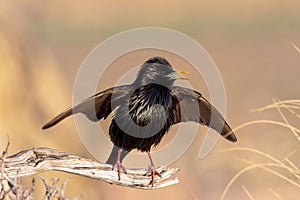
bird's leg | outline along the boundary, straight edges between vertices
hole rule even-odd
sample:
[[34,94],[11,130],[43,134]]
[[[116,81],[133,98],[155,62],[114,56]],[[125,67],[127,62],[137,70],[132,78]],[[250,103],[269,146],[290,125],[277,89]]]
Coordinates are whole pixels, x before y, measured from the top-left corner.
[[126,175],[127,173],[126,168],[123,166],[120,160],[122,150],[120,147],[118,151],[118,156],[117,160],[112,169],[113,171],[115,167],[116,169],[117,167],[118,175],[118,180],[120,180],[121,172],[121,168]]
[[157,175],[161,178],[162,178],[161,174],[158,172],[157,172],[151,156],[149,151],[147,151],[147,154],[149,158],[151,164],[151,168],[147,171],[146,175],[150,174],[152,178],[150,183],[152,186],[153,188],[154,180],[154,176]]

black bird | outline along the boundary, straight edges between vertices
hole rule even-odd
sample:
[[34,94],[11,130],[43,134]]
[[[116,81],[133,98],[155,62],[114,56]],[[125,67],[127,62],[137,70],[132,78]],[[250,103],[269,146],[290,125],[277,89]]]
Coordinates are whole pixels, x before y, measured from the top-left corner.
[[173,85],[175,80],[180,79],[188,79],[179,75],[187,72],[180,70],[174,70],[167,60],[161,57],[154,57],[149,59],[141,66],[136,79],[133,83],[110,88],[94,95],[84,100],[72,108],[70,108],[60,114],[43,126],[43,130],[53,126],[65,118],[73,114],[82,113],[92,121],[96,122],[102,119],[106,119],[109,114],[114,111],[113,118],[109,130],[109,134],[112,142],[119,148],[118,153],[118,158],[114,168],[117,167],[118,171],[118,176],[120,180],[121,168],[126,174],[126,170],[120,161],[120,157],[122,150],[130,151],[134,149],[147,153],[150,159],[151,167],[150,171],[152,178],[152,186],[155,175],[161,176],[156,170],[151,157],[150,152],[151,148],[159,144],[162,138],[168,131],[172,125],[182,122],[193,121],[213,128],[228,140],[232,142],[237,142],[236,137],[227,123],[217,109],[208,102],[199,92],[186,88]]

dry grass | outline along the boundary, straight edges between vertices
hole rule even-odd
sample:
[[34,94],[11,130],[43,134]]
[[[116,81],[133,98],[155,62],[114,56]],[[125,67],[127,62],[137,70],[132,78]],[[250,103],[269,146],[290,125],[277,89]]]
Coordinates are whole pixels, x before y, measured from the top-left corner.
[[278,193],[273,190],[274,189],[269,188],[269,191],[278,199],[283,200],[283,199]]
[[242,185],[242,188],[245,192],[249,198],[249,199],[254,200],[254,198],[253,197],[244,185]]
[[293,43],[290,44],[295,48],[298,53],[300,53],[300,50],[298,46],[297,46]]
[[[227,148],[221,152],[236,151],[240,151],[249,152],[257,155],[264,158],[269,161],[257,163],[249,160],[237,157],[235,158],[250,165],[242,169],[234,175],[226,186],[222,194],[221,199],[223,200],[227,194],[229,190],[239,177],[240,177],[245,173],[251,170],[255,169],[259,169],[269,173],[285,181],[295,187],[300,189],[300,171],[298,166],[288,158],[297,151],[294,150],[280,160],[269,154],[254,148],[243,147],[239,147],[235,148]],[[283,100],[273,99],[273,103],[263,107],[252,110],[252,112],[261,112],[266,111],[272,109],[276,109],[282,121],[266,120],[256,120],[244,123],[238,126],[233,130],[234,132],[248,126],[258,124],[272,124],[281,126],[289,129],[293,134],[298,141],[300,141],[300,129],[294,126],[289,122],[288,117],[284,113],[284,109],[290,113],[297,118],[300,119],[300,114],[298,113],[300,109],[300,100],[297,99],[293,100]],[[279,193],[275,191],[271,188],[268,188],[269,192],[271,192],[276,199],[284,200],[284,198]],[[243,190],[249,199],[254,200],[255,199],[246,187],[242,185]],[[295,44],[291,43],[292,47],[300,54],[300,50]],[[282,169],[292,176],[290,177],[277,169]]]
[[[237,157],[235,158],[243,162],[250,165],[242,169],[234,175],[226,186],[222,194],[221,199],[223,200],[227,194],[229,190],[239,177],[240,177],[245,173],[251,170],[255,169],[259,169],[269,173],[279,178],[296,187],[300,190],[300,171],[298,166],[288,158],[297,151],[296,150],[292,151],[282,159],[278,159],[271,155],[259,150],[254,148],[242,147],[235,148],[227,148],[221,152],[235,151],[239,151],[248,152],[255,154],[259,157],[263,157],[268,161],[258,163],[245,159]],[[236,131],[247,126],[261,123],[266,124],[273,124],[281,126],[289,129],[294,135],[299,142],[300,138],[300,130],[294,126],[292,126],[287,117],[283,111],[284,109],[291,113],[295,116],[300,119],[300,115],[296,112],[300,110],[300,100],[288,100],[280,101],[274,99],[272,104],[253,110],[253,111],[257,112],[261,112],[270,109],[276,109],[278,112],[283,122],[270,120],[256,120],[244,123],[245,124],[240,125],[233,130]],[[242,188],[249,198],[249,199],[254,200],[252,194],[242,184]],[[277,199],[284,199],[282,196],[272,189],[270,187],[269,190]],[[292,178],[285,174],[278,169],[283,169],[290,174]]]
[[[298,167],[291,161],[290,161],[288,157],[289,155],[284,158],[285,162],[281,161],[270,155],[256,149],[250,148],[245,148],[239,147],[241,148],[230,148],[223,150],[223,152],[230,151],[246,151],[257,154],[257,155],[262,156],[270,160],[269,162],[257,163],[245,159],[237,158],[237,159],[245,163],[249,164],[250,165],[246,167],[235,174],[225,188],[222,195],[221,199],[224,199],[229,190],[232,186],[235,181],[242,175],[247,172],[254,169],[260,169],[270,173],[284,180],[294,186],[300,189],[300,185],[297,181],[300,180],[300,172]],[[287,171],[291,174],[296,178],[296,181],[283,174],[273,169],[274,167],[279,168],[285,169]],[[247,195],[251,194],[244,188],[243,188]],[[276,196],[280,196],[277,193]]]
[[281,101],[273,99],[273,104],[268,105],[264,107],[258,108],[251,111],[256,112],[261,112],[269,109],[276,108],[279,114],[283,121],[283,122],[271,120],[256,120],[244,123],[238,126],[233,129],[233,132],[236,132],[241,129],[248,126],[258,124],[272,124],[281,126],[290,129],[291,131],[295,136],[298,141],[300,141],[300,129],[297,128],[290,124],[290,123],[287,118],[283,113],[282,109],[285,109],[291,113],[295,116],[300,119],[300,116],[296,111],[300,109],[300,100],[287,100]]

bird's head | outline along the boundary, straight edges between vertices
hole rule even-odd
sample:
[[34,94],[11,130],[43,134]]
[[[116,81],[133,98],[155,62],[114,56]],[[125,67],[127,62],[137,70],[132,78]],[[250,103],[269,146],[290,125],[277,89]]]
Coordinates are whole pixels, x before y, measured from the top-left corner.
[[167,87],[173,85],[174,81],[179,79],[183,80],[187,80],[189,79],[184,77],[180,74],[185,74],[189,73],[189,72],[181,70],[177,70],[173,69],[169,62],[164,58],[162,57],[154,57],[149,59],[144,63],[143,63],[138,73],[136,78],[135,83],[139,85],[144,85],[152,83],[160,84],[165,86]]

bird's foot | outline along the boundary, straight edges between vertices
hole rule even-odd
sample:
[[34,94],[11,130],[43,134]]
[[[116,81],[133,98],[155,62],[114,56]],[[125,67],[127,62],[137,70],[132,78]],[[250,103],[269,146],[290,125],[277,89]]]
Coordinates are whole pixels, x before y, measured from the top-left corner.
[[119,161],[117,161],[115,165],[114,165],[112,169],[113,171],[116,167],[117,168],[118,174],[118,180],[120,180],[121,174],[121,169],[126,175],[127,173],[127,171],[124,165]]
[[162,175],[156,170],[155,166],[150,166],[150,167],[146,173],[145,175],[148,176],[152,175],[151,176],[151,180],[149,184],[150,186],[151,184],[153,188],[154,183],[154,179],[155,175],[158,175],[161,179],[162,177]]

